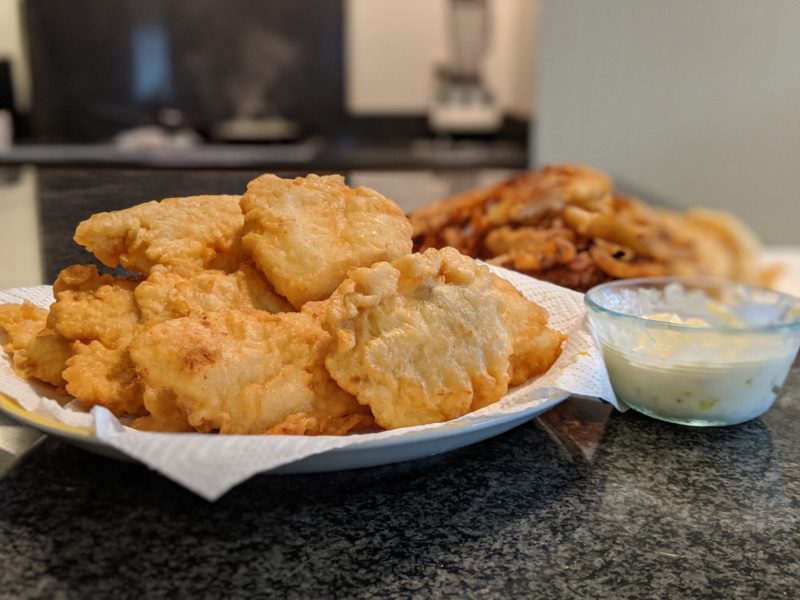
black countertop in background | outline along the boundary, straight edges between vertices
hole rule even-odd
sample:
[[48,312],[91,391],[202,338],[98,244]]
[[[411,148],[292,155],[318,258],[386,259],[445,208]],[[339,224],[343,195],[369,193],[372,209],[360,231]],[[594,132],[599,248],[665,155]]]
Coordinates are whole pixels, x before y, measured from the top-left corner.
[[16,166],[30,164],[91,169],[102,167],[114,168],[255,169],[269,170],[290,169],[307,171],[369,169],[477,169],[494,168],[523,169],[529,164],[528,150],[523,140],[499,140],[491,141],[421,138],[415,140],[403,138],[369,142],[356,138],[336,139],[310,138],[296,142],[265,144],[230,144],[206,143],[186,148],[126,149],[110,143],[79,144],[43,143],[22,143],[0,152],[0,165]]
[[[199,597],[354,598],[390,597],[793,598],[800,592],[800,368],[796,365],[774,409],[755,421],[730,428],[692,429],[655,421],[631,412],[612,414],[593,457],[569,453],[536,421],[479,444],[441,456],[391,466],[316,475],[257,476],[214,503],[207,502],[141,466],[98,457],[48,439],[25,456],[0,481],[0,597],[90,598]],[[42,170],[35,175],[42,258],[48,280],[59,267],[87,258],[69,239],[76,223],[95,211],[117,208],[154,197],[240,190],[255,172]]]

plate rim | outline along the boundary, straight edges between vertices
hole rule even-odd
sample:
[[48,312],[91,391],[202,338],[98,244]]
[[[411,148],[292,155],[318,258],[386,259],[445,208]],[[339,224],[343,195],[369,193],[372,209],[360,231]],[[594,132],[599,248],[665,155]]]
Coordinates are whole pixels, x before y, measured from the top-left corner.
[[[568,398],[571,394],[565,391],[551,391],[542,403],[517,411],[488,416],[477,416],[464,420],[455,420],[441,428],[406,432],[402,434],[382,439],[369,439],[344,447],[327,450],[321,454],[328,454],[343,451],[366,450],[380,450],[433,440],[442,440],[518,420],[522,420],[529,416],[533,418]],[[59,438],[66,438],[82,446],[91,445],[110,449],[114,447],[95,435],[91,429],[67,425],[51,417],[45,416],[29,411],[23,407],[12,397],[0,391],[0,412],[20,424],[31,427],[43,433]]]
[[41,415],[30,411],[21,406],[18,401],[4,392],[0,391],[0,413],[20,424],[28,426],[50,435],[68,437],[77,441],[85,442],[89,439],[98,439],[90,429],[76,426],[68,425],[48,416]]

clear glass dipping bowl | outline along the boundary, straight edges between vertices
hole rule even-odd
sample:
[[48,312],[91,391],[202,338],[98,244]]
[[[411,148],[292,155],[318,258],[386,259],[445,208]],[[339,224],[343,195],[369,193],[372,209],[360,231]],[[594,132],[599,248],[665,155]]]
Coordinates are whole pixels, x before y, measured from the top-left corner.
[[619,399],[638,411],[658,419],[687,425],[704,426],[732,425],[753,419],[767,411],[779,394],[800,347],[800,299],[774,291],[739,283],[708,278],[657,277],[617,281],[593,287],[585,296],[592,335],[602,351],[613,387]]

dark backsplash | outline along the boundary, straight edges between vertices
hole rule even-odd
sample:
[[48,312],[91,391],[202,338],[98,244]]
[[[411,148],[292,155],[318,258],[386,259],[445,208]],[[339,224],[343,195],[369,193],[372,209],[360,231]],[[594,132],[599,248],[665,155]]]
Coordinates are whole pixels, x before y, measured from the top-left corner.
[[238,117],[283,117],[296,122],[305,134],[337,134],[344,118],[343,18],[341,0],[56,0],[25,0],[24,18],[30,50],[33,85],[32,128],[39,140],[85,142],[105,140],[124,129],[158,122],[159,114],[165,107],[179,110],[190,127],[204,133],[217,121]]

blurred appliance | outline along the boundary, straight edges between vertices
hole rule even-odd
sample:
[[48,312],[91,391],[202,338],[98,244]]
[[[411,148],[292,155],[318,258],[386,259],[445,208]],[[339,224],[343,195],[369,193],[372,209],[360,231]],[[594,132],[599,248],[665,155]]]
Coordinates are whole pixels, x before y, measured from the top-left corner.
[[449,61],[437,69],[434,96],[428,115],[429,124],[434,131],[440,133],[495,133],[500,128],[503,118],[501,110],[487,86],[482,73],[489,41],[489,9],[487,0],[449,0],[447,13]]
[[449,99],[448,88],[465,81],[479,99],[488,97],[503,115],[526,123],[532,114],[535,81],[536,27],[539,0],[346,0],[346,105],[350,114],[358,116],[392,115],[397,117],[420,116],[427,122],[434,99],[439,107]]
[[80,142],[105,141],[122,131],[149,125],[171,126],[159,117],[178,114],[182,124],[211,137],[252,141],[293,138],[303,134],[336,132],[343,118],[343,13],[341,0],[225,0],[24,0],[23,19],[30,50],[32,85],[32,118],[34,131],[40,140]]

